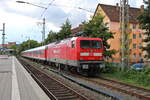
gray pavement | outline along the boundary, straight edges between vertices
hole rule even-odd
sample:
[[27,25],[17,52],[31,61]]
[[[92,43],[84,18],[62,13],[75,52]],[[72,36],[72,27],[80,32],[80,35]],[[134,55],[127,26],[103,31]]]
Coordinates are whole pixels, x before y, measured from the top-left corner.
[[28,73],[18,61],[15,57],[9,57],[8,59],[0,58],[0,100],[49,100],[49,99],[45,93],[43,91],[32,78]]

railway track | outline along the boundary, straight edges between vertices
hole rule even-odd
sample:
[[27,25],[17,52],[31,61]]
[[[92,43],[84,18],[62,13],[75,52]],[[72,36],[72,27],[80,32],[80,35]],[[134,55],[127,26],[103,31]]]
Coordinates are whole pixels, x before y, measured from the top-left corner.
[[142,100],[150,100],[150,89],[146,89],[141,87],[136,86],[127,84],[127,83],[120,82],[115,80],[105,78],[101,77],[95,78],[90,79],[92,78],[88,78],[77,76],[84,80],[89,81],[98,85],[113,89],[114,90],[115,90],[125,93],[129,95],[134,96]]
[[121,91],[119,92],[125,93],[129,95],[134,96],[140,99],[145,100],[150,100],[150,89],[143,88],[138,86],[132,85],[122,82],[115,80],[102,77],[97,76],[96,78],[90,78],[84,77],[79,75],[64,71],[65,73],[71,75],[71,76],[79,78],[84,80],[89,81],[95,84],[109,88],[113,89],[114,90]]
[[87,98],[86,97],[78,93],[69,87],[60,82],[55,79],[54,79],[48,75],[48,74],[43,71],[39,69],[34,67],[31,65],[20,59],[19,59],[22,64],[25,68],[37,82],[42,88],[45,92],[50,98],[52,100],[91,100]]
[[126,83],[121,82],[114,80],[101,77],[99,77],[100,79],[106,81],[108,85],[108,88],[110,85],[110,88],[113,88],[119,91],[129,94],[133,96],[135,96],[143,100],[150,100],[150,89],[146,89],[138,86],[130,85]]
[[[83,80],[85,80],[98,85],[113,89],[114,90],[121,91],[119,92],[125,93],[129,95],[134,96],[141,99],[142,100],[150,100],[150,89],[146,89],[141,87],[130,85],[126,83],[121,82],[114,80],[101,77],[91,78],[84,77],[79,75],[64,71],[64,73],[68,74],[74,77],[79,78]],[[75,99],[73,100],[77,100],[79,99]],[[83,99],[81,100],[85,100],[87,99]]]

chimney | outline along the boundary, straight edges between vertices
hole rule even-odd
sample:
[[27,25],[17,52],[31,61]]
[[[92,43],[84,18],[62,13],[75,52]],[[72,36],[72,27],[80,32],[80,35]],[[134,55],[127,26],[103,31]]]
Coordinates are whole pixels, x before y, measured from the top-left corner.
[[130,5],[128,5],[128,10],[130,7]]
[[141,5],[141,9],[140,7],[142,14],[144,11],[144,5]]
[[119,11],[119,3],[116,3],[116,10]]

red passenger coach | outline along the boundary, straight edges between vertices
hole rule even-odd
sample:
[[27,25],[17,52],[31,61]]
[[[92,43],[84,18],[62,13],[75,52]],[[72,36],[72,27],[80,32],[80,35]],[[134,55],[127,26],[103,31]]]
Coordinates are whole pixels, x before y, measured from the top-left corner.
[[101,39],[97,38],[92,38],[78,37],[74,37],[72,38],[67,39],[57,42],[53,43],[48,45],[47,56],[47,60],[51,62],[54,62],[60,64],[61,67],[64,67],[64,65],[69,65],[67,66],[71,69],[75,69],[79,72],[90,74],[93,74],[97,72],[100,68],[104,67],[103,58],[103,44]]
[[47,56],[47,52],[46,49],[47,51],[46,47],[48,46],[43,46],[35,48],[28,50],[27,50],[23,52],[22,51],[22,56],[26,57],[27,58],[39,60],[44,61],[46,61]]

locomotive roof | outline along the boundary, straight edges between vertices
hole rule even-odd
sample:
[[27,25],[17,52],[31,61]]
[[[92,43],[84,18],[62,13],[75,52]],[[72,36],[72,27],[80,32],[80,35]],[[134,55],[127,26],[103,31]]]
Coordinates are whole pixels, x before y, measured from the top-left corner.
[[42,46],[31,49],[24,51],[25,52],[35,51],[38,50],[42,50],[46,48],[46,44],[45,46]]
[[81,40],[84,39],[91,39],[94,40],[92,39],[97,40],[102,40],[100,38],[96,38],[84,37],[78,37],[77,39]]
[[55,42],[48,44],[48,46],[55,44],[64,43],[70,40],[73,41],[71,40],[75,40],[80,39],[78,40],[86,39],[86,40],[90,39],[94,40],[92,39],[101,40],[100,38],[95,38],[83,37],[72,37],[70,38],[69,38]]
[[33,51],[42,50],[46,48],[48,46],[60,43],[68,42],[66,41],[70,40],[75,40],[80,39],[78,40],[86,39],[86,40],[90,39],[94,40],[92,39],[98,40],[102,40],[100,38],[96,38],[82,37],[71,37],[73,38],[68,38],[63,40],[51,43],[47,45],[38,47],[24,51],[22,52],[28,52]]

